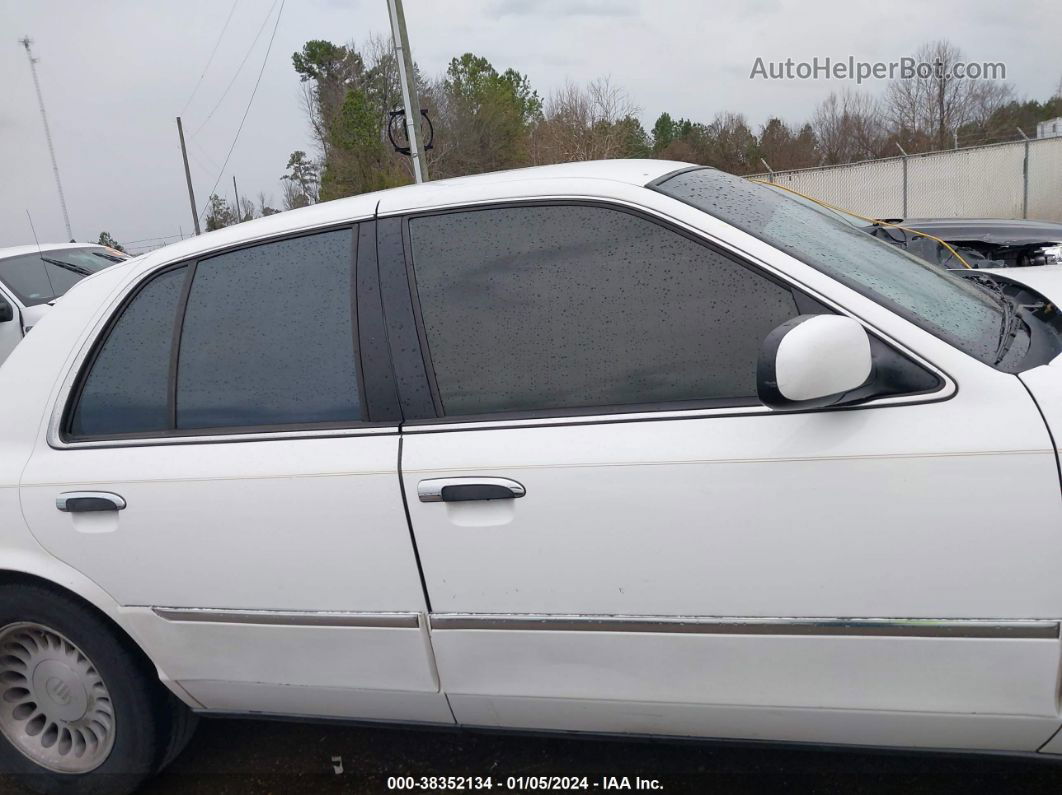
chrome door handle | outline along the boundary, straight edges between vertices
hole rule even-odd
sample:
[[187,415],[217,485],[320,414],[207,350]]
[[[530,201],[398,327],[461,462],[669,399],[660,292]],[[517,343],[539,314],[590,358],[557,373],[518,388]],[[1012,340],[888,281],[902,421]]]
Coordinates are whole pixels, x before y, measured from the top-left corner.
[[482,477],[457,477],[421,480],[418,485],[418,495],[421,502],[448,502],[482,500],[511,499],[523,497],[526,493],[524,486],[518,482],[507,478]]
[[124,498],[117,494],[108,492],[86,491],[76,491],[61,493],[56,499],[56,507],[62,512],[84,512],[119,511],[126,508],[127,504]]

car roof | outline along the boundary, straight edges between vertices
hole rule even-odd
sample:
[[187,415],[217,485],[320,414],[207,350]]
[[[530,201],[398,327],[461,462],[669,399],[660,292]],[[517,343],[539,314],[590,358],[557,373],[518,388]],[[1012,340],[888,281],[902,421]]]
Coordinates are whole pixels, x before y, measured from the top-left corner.
[[0,248],[0,260],[13,257],[67,249],[94,248],[107,248],[97,243],[59,243],[57,244],[41,244],[38,246],[35,244]]
[[[697,165],[683,162],[645,159],[621,159],[577,162],[539,166],[444,179],[394,188],[320,203],[244,222],[183,240],[136,258],[138,266],[146,270],[158,265],[196,256],[219,248],[353,220],[371,218],[382,199],[397,204],[400,208],[441,206],[452,200],[453,194],[467,188],[499,186],[498,192],[510,198],[518,198],[525,194],[515,187],[515,183],[537,184],[541,187],[525,195],[541,194],[543,181],[587,182],[587,191],[594,182],[620,183],[626,186],[642,186],[669,173]],[[513,189],[500,189],[505,185],[513,185]]]

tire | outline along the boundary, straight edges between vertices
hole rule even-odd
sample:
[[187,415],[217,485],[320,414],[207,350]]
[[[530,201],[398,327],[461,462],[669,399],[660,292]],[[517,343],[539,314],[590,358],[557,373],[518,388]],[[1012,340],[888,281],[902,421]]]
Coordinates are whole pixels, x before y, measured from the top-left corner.
[[0,585],[0,775],[8,775],[33,790],[51,795],[118,795],[131,792],[181,751],[194,729],[194,718],[158,680],[153,665],[98,612],[74,599],[37,584]]
[[169,738],[163,758],[156,772],[163,770],[171,764],[184,750],[192,738],[198,725],[199,717],[171,693],[167,693],[169,705]]

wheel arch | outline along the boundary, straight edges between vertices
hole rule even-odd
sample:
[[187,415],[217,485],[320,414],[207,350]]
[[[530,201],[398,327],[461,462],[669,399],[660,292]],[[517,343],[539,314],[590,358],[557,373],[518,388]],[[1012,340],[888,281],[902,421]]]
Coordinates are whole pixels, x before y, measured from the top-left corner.
[[114,632],[119,641],[145,667],[145,671],[153,671],[160,682],[185,704],[194,709],[202,707],[171,680],[146,650],[144,643],[137,638],[122,618],[119,605],[109,594],[88,578],[58,562],[54,561],[50,570],[27,566],[20,567],[0,563],[0,587],[24,585],[40,588],[78,603],[101,617]]

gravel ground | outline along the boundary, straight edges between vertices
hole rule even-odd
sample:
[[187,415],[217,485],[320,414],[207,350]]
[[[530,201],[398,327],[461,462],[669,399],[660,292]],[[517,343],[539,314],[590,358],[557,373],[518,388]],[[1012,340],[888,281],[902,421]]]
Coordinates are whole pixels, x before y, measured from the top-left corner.
[[[216,795],[326,793],[384,793],[390,776],[490,776],[496,783],[493,792],[504,792],[507,777],[549,775],[588,776],[589,791],[607,792],[607,777],[627,777],[631,791],[637,791],[635,777],[657,781],[662,792],[778,792],[961,793],[1062,793],[1062,763],[999,757],[856,752],[772,747],[593,739],[382,728],[215,719],[202,721],[193,742],[173,766],[143,789],[147,795],[204,794]],[[13,792],[13,782],[0,780],[0,792]]]

